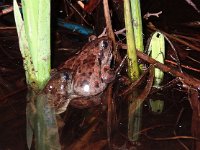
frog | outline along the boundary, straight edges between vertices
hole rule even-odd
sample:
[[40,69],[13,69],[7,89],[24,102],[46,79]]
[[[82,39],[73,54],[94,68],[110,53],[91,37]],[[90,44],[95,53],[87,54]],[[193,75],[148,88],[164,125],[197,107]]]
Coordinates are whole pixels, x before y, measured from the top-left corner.
[[69,104],[77,108],[86,108],[98,105],[101,103],[101,97],[104,90],[106,89],[107,85],[115,79],[115,73],[111,65],[113,57],[112,50],[112,40],[107,37],[102,37],[94,40],[90,42],[83,46],[82,50],[76,55],[67,60],[56,69],[44,89],[44,93],[46,94],[48,99],[56,109],[56,113],[59,114],[65,111]]

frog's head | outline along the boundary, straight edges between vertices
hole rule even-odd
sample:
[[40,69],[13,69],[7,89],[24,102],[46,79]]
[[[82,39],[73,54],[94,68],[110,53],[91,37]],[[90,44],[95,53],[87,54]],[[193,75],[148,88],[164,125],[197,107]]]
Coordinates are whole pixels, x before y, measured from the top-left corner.
[[114,73],[111,68],[111,62],[113,57],[112,52],[112,41],[108,38],[102,38],[104,39],[100,40],[98,47],[99,45],[99,52],[98,57],[99,65],[101,69],[100,70],[100,74],[102,81],[108,83],[112,81],[114,77]]
[[99,46],[98,44],[99,48],[98,48],[99,50],[98,59],[101,66],[108,65],[110,65],[112,58],[112,41],[106,38],[107,39],[103,39],[99,42]]

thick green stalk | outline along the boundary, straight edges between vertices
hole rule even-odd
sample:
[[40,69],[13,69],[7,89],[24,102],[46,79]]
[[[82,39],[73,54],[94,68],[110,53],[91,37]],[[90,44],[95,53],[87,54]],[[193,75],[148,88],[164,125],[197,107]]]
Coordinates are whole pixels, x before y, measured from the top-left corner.
[[27,37],[28,45],[31,55],[36,78],[37,85],[39,86],[39,89],[42,89],[47,80],[49,79],[50,75],[50,0],[36,0],[32,1],[22,0],[22,8],[24,20],[24,25],[26,37]]
[[138,0],[131,0],[131,11],[133,23],[134,33],[135,41],[136,45],[136,49],[142,52],[143,52],[144,48],[143,41],[142,23],[141,10],[140,5],[140,1]]
[[128,0],[124,0],[124,14],[125,22],[126,32],[127,46],[128,62],[128,72],[129,76],[132,80],[136,80],[139,76],[139,72],[137,60],[136,50],[136,46],[135,42],[133,26],[132,21],[131,10],[130,5],[130,1]]
[[[142,18],[141,14],[140,1],[138,0],[130,0],[131,2],[131,11],[133,24],[134,34],[136,46],[136,49],[142,52],[144,51],[143,39],[142,24]],[[141,63],[139,66],[141,73],[142,71],[143,66]]]
[[[136,91],[134,91],[130,98],[130,100],[132,100],[129,104],[129,112],[128,116],[129,114],[128,125],[128,137],[130,141],[137,142],[139,138],[139,134],[135,134],[140,132],[141,126],[142,112],[142,108],[140,102],[137,98],[138,96],[138,92]],[[134,105],[140,106],[134,111],[133,111]]]
[[[142,52],[144,51],[143,38],[142,25],[141,10],[140,5],[140,1],[138,0],[131,0],[131,12],[133,24],[133,26],[135,41],[136,49]],[[137,141],[139,137],[139,134],[133,134],[139,132],[141,128],[142,110],[142,104],[135,112],[133,118],[133,128],[129,135],[129,139],[134,140],[132,141]],[[139,66],[140,70],[143,70],[140,68],[143,68],[142,64],[140,65]],[[139,105],[138,103],[137,105]],[[130,123],[131,125],[131,122]]]
[[[127,45],[128,63],[128,72],[129,76],[133,81],[138,79],[139,77],[139,69],[137,61],[136,48],[136,43],[134,30],[133,25],[132,16],[131,11],[130,0],[124,0],[124,13],[126,32]],[[136,133],[135,137],[134,135],[140,128],[141,109],[140,108],[135,111],[136,112],[132,111],[133,106],[131,105],[134,105],[135,97],[137,97],[138,93],[137,91],[134,91],[132,95],[130,97],[129,102],[128,125],[128,134],[129,140],[133,141],[137,141],[138,137]]]
[[27,144],[29,149],[31,148],[33,133],[35,138],[35,148],[38,150],[61,149],[58,138],[58,131],[56,123],[55,114],[54,110],[48,104],[47,95],[38,95],[43,88],[47,81],[50,77],[50,0],[36,0],[32,1],[28,0],[22,0],[23,21],[16,0],[14,0],[14,12],[16,24],[19,40],[20,50],[23,58],[23,62],[26,76],[26,80],[28,87],[27,101],[29,102],[26,109],[27,121]]

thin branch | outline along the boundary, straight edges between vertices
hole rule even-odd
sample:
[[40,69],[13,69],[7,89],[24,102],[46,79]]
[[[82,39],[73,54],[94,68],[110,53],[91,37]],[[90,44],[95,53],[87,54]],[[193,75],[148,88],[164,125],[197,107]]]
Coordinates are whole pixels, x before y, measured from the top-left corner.
[[108,0],[103,0],[104,10],[104,14],[106,23],[106,27],[108,35],[108,38],[109,36],[112,40],[115,45],[115,39],[114,32],[113,32],[111,20],[109,7],[108,2]]
[[106,23],[106,26],[108,37],[111,38],[112,42],[113,42],[114,56],[116,61],[118,62],[122,61],[121,60],[120,54],[119,56],[117,49],[116,48],[116,42],[114,32],[113,32],[111,20],[109,7],[108,2],[108,0],[103,0],[104,10],[104,15]]
[[[163,64],[159,62],[145,54],[139,51],[137,51],[137,56],[141,59],[151,64],[154,64],[154,66],[165,72],[172,74],[172,75],[180,78],[180,80],[183,84],[184,85],[188,85],[186,86],[192,87],[196,89],[200,89],[200,80],[193,77],[185,73],[180,73],[182,72],[178,71],[171,67]],[[125,45],[121,45],[123,49],[127,49],[126,45],[124,44]]]
[[[194,71],[200,73],[200,70],[187,65],[183,65],[183,64],[180,66],[186,69]],[[177,65],[177,63],[169,60],[165,60],[165,62],[166,62],[173,65]]]
[[77,12],[77,13],[83,20],[87,25],[91,26],[91,25],[84,17],[76,8],[77,7],[73,7],[75,6],[70,2],[71,1],[65,0],[72,8],[73,9],[75,9],[73,10]]
[[169,38],[164,35],[165,39],[167,40],[171,47],[173,51],[175,56],[175,60],[177,63],[178,68],[180,72],[183,72],[181,67],[181,63],[179,57],[175,48],[171,41],[170,42]]
[[0,30],[16,30],[16,27],[0,27]]
[[146,20],[150,19],[149,18],[149,17],[154,16],[158,18],[160,17],[158,16],[162,14],[162,11],[160,11],[156,13],[152,13],[148,12],[142,17]]

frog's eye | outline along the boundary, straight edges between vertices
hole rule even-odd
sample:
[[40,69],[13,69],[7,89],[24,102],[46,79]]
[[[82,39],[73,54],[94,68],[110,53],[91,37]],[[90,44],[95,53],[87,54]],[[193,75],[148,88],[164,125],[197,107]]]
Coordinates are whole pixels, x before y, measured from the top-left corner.
[[100,46],[103,50],[104,49],[108,47],[108,42],[106,40],[102,40],[100,44]]
[[67,72],[62,72],[61,74],[61,78],[64,80],[68,80],[69,78],[69,76]]
[[63,82],[67,80],[70,80],[71,76],[71,72],[68,70],[65,69],[58,72],[60,78]]

